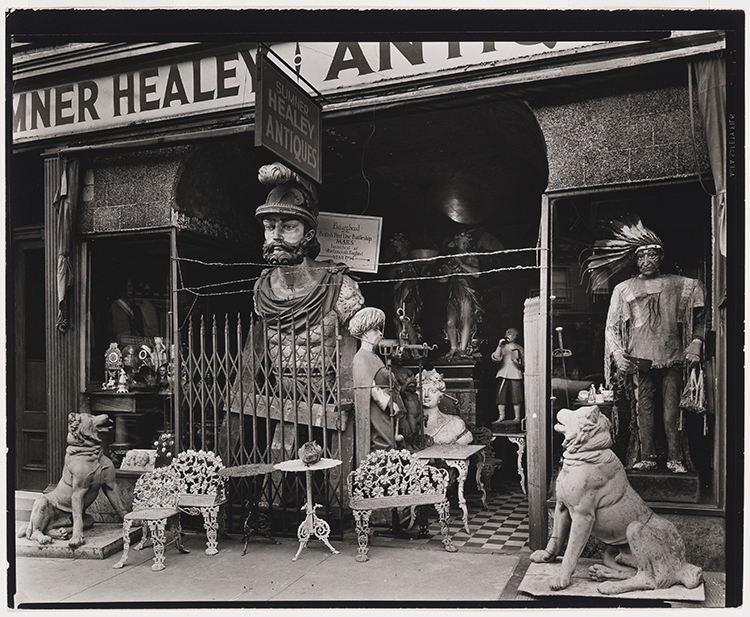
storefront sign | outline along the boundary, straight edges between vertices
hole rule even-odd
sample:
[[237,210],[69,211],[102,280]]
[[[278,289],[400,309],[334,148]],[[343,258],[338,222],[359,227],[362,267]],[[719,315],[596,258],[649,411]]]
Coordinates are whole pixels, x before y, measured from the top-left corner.
[[261,59],[258,68],[258,93],[256,97],[255,132],[255,146],[264,146],[276,154],[291,165],[317,182],[322,184],[322,140],[321,107],[296,84],[284,74],[264,55]]
[[318,218],[318,227],[317,236],[321,246],[320,259],[329,259],[347,264],[352,271],[376,273],[378,268],[382,221],[381,217],[349,215],[320,212]]
[[[16,89],[13,94],[12,124],[13,142],[17,143],[155,121],[225,111],[249,109],[255,105],[256,79],[256,48],[237,45],[176,62],[155,66],[142,66],[147,56],[129,70],[74,82],[58,83],[51,81],[48,86],[25,91]],[[313,42],[297,43],[277,43],[271,48],[321,93],[337,93],[382,85],[466,74],[469,70],[483,70],[552,55],[575,56],[584,47],[595,45],[617,46],[624,43],[566,42],[471,42]],[[285,99],[283,110],[276,117],[286,119],[285,129],[293,127],[300,139],[306,133],[313,139],[320,136],[319,123],[303,122],[301,111]],[[297,156],[312,168],[320,165],[319,153],[298,149]],[[288,140],[290,135],[279,125],[278,141]]]

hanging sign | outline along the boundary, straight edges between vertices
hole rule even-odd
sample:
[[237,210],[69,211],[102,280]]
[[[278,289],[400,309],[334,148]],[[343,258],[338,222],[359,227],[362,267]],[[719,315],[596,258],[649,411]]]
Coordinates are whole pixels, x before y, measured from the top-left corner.
[[319,259],[330,259],[336,262],[345,263],[352,271],[376,273],[378,268],[382,223],[382,217],[377,217],[339,214],[324,212],[320,212],[318,216],[318,223],[317,236],[321,246]]
[[292,166],[318,183],[322,183],[322,136],[321,107],[296,84],[278,69],[263,53],[258,56],[258,86],[255,105],[255,146],[263,146],[276,154]]

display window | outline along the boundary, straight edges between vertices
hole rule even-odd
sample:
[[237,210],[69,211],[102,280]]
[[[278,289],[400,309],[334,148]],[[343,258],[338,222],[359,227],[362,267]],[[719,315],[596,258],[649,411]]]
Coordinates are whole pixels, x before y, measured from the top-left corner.
[[[169,289],[169,240],[167,235],[159,237],[143,236],[110,238],[90,241],[88,245],[89,303],[87,315],[87,390],[118,389],[120,376],[112,373],[116,365],[121,365],[126,374],[128,391],[159,391],[167,386],[166,374],[169,370],[171,337],[169,332],[168,315],[170,310]],[[122,359],[118,362],[115,358],[118,354]],[[114,384],[108,383],[114,376]]]
[[[627,468],[632,484],[650,501],[689,504],[718,505],[723,464],[719,457],[723,420],[717,412],[714,379],[716,343],[711,321],[711,200],[696,181],[627,189],[583,192],[551,198],[552,235],[550,360],[553,416],[560,409],[596,403],[610,419],[615,452]],[[701,386],[693,388],[702,397],[703,407],[688,405],[686,387],[699,381]],[[552,461],[558,460],[562,450],[559,435],[551,432]]]

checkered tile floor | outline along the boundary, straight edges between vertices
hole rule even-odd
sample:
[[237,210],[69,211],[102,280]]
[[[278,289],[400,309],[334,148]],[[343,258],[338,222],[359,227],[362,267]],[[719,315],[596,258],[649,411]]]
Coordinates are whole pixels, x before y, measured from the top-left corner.
[[[467,504],[470,534],[467,534],[463,526],[462,512],[458,505],[454,490],[448,492],[451,505],[449,527],[452,542],[457,548],[470,547],[478,549],[514,551],[529,546],[528,502],[518,483],[504,482],[501,487],[488,495],[488,510],[484,510],[478,488],[467,489],[465,496]],[[419,539],[403,540],[380,536],[377,541],[405,545],[424,544],[442,546],[442,538],[436,510],[429,508],[429,539]]]
[[[459,547],[470,547],[497,550],[517,550],[529,544],[528,502],[519,485],[503,484],[501,490],[492,492],[488,497],[488,511],[483,508],[479,491],[475,490],[465,495],[468,511],[469,528],[471,533],[467,534],[463,526],[462,513],[455,498],[451,498],[451,507],[449,527],[453,544]],[[430,543],[436,542],[442,545],[442,537],[436,516],[434,522],[431,516],[431,524],[429,529],[431,536]]]

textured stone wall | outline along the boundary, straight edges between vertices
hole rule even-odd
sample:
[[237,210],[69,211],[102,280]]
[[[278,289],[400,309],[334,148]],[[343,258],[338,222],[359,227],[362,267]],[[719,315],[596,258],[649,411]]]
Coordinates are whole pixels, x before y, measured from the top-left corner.
[[607,91],[579,90],[551,101],[537,101],[532,107],[545,136],[549,169],[548,190],[555,190],[694,176],[698,171],[709,172],[709,166],[699,110],[694,96],[694,112],[697,162],[692,142],[688,90],[686,86],[640,91],[611,89]]
[[78,213],[78,229],[82,233],[116,232],[168,226],[172,223],[172,212],[175,201],[175,189],[179,176],[180,166],[190,147],[177,147],[102,156],[83,161],[81,180],[81,201]]

